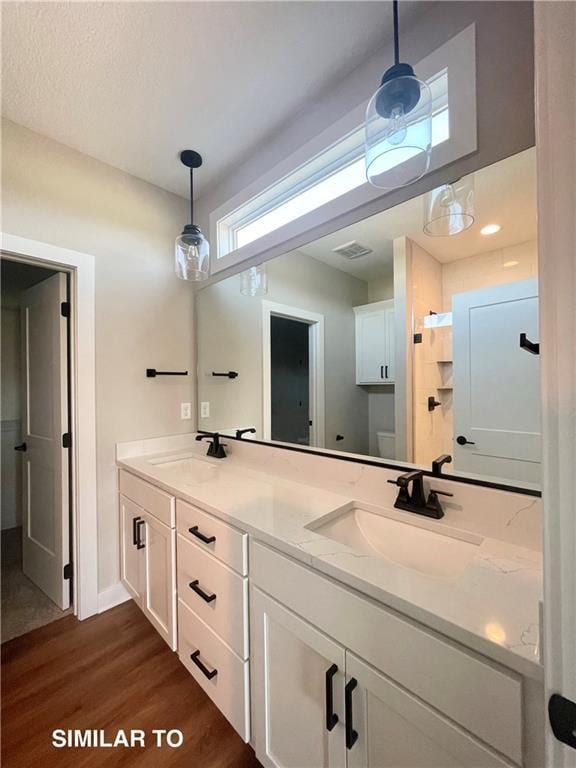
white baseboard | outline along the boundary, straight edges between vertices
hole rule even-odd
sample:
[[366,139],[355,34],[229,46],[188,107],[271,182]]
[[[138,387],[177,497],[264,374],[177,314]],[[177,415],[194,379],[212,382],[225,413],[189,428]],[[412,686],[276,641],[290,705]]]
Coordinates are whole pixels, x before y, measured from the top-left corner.
[[117,584],[103,591],[98,593],[98,613],[101,613],[125,602],[131,598],[130,595],[121,583],[117,583]]

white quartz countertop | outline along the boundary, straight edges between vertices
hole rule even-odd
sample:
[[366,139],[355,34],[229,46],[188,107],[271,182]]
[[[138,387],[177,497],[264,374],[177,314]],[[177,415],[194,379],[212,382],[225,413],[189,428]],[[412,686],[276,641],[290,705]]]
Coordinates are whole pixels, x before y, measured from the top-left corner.
[[[364,554],[306,528],[327,514],[349,509],[356,499],[258,471],[232,457],[222,460],[209,459],[189,450],[119,459],[118,465],[180,498],[196,505],[250,534],[255,538],[389,607],[526,676],[542,680],[542,668],[539,662],[538,633],[542,578],[542,560],[538,552],[482,536],[475,554],[462,571],[454,575],[430,575],[378,555]],[[409,523],[418,516],[390,509],[390,514]],[[425,521],[426,528],[434,530],[434,521]]]

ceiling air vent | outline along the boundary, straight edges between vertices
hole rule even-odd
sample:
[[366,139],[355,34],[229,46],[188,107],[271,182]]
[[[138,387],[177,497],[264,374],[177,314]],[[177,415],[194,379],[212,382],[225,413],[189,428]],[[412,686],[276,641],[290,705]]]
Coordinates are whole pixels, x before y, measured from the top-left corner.
[[357,259],[373,252],[371,248],[362,244],[355,240],[353,240],[332,249],[332,251],[348,259]]

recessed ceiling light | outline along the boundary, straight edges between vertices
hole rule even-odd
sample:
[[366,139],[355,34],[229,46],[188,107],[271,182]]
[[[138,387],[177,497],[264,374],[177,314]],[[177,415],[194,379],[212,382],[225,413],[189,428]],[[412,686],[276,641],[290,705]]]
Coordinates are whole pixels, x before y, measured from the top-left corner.
[[515,260],[509,260],[511,261],[504,262],[503,265],[504,268],[510,268],[518,265],[519,263],[519,261]]
[[497,224],[489,224],[484,226],[481,230],[481,234],[485,236],[489,236],[495,234],[501,230],[501,226]]

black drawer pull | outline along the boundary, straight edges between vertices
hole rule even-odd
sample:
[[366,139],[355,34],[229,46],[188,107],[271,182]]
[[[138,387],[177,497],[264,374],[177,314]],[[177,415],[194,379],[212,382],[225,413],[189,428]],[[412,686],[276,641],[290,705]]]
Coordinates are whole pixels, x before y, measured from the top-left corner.
[[138,550],[145,548],[145,544],[141,538],[141,526],[145,526],[145,521],[139,518],[138,517],[136,524],[136,545]]
[[140,522],[141,518],[142,517],[134,517],[132,521],[133,525],[132,526],[133,542],[132,542],[135,547],[138,543],[137,530],[137,525],[139,520]]
[[345,733],[346,747],[348,750],[352,749],[358,738],[358,734],[353,727],[353,705],[352,694],[357,685],[357,680],[352,677],[345,687]]
[[191,654],[190,657],[193,663],[199,668],[206,678],[210,680],[214,678],[218,674],[218,670],[216,669],[209,670],[199,659],[200,652],[201,651],[197,650]]
[[325,676],[326,713],[326,728],[329,732],[333,730],[339,719],[337,714],[333,710],[333,679],[338,670],[337,664],[334,664],[326,671]]
[[215,536],[206,536],[199,531],[198,526],[194,526],[188,529],[191,534],[206,544],[213,543],[217,540]]
[[193,580],[189,585],[190,588],[205,601],[209,603],[215,600],[217,596],[216,594],[208,594],[201,589],[199,585],[199,580]]

